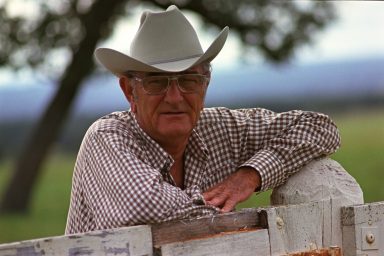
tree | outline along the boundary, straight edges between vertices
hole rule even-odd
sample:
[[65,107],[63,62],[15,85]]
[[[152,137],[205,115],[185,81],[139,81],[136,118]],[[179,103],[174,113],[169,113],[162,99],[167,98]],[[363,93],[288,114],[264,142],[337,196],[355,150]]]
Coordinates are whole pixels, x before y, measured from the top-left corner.
[[[105,39],[110,35],[117,20],[125,15],[129,15],[139,4],[136,0],[86,0],[46,1],[42,0],[33,2],[38,11],[34,17],[10,15],[10,1],[5,1],[0,8],[0,40],[3,44],[0,48],[0,65],[7,65],[16,69],[28,67],[37,70],[51,70],[58,76],[58,89],[37,124],[15,165],[11,179],[6,189],[0,205],[0,211],[24,212],[28,210],[29,200],[42,163],[43,163],[51,146],[60,133],[61,128],[70,113],[71,106],[82,83],[92,72],[94,67],[92,54],[98,42]],[[237,35],[244,44],[246,51],[257,50],[263,57],[272,62],[281,62],[290,58],[301,45],[311,42],[314,34],[322,29],[334,18],[333,7],[329,2],[312,2],[305,4],[301,2],[259,0],[261,1],[247,0],[236,1],[230,0],[185,0],[177,1],[180,8],[189,10],[199,15],[208,27],[219,27],[230,26],[233,34]],[[52,61],[52,55],[64,52],[69,56],[67,66],[62,74],[49,68]],[[152,5],[165,9],[173,1],[159,0],[146,0],[143,4]]]

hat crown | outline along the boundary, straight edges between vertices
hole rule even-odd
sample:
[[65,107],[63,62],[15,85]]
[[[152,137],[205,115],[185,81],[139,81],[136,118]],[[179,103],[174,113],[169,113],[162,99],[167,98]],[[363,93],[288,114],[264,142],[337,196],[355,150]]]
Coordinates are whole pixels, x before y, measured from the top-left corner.
[[190,23],[177,7],[173,5],[163,12],[145,12],[142,14],[140,26],[132,42],[130,50],[131,56],[148,64],[157,64],[181,60],[200,56],[204,54],[204,53],[195,30]]

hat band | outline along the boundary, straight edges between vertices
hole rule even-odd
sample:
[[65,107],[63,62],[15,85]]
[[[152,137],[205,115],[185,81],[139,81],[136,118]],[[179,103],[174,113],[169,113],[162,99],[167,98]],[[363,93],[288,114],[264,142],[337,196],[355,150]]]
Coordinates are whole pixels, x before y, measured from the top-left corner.
[[161,64],[163,63],[174,62],[182,60],[194,58],[202,56],[204,54],[195,54],[197,55],[193,55],[186,57],[180,58],[176,58],[159,61],[153,62],[147,62],[147,64],[152,65]]

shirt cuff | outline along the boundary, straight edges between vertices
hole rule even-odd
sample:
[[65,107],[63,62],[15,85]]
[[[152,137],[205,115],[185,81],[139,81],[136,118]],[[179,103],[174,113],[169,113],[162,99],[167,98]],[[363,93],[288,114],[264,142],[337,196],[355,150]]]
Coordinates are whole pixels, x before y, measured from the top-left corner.
[[192,204],[197,205],[205,205],[205,201],[200,189],[198,186],[192,186],[188,188],[183,191],[191,198]]
[[272,151],[268,150],[260,150],[251,158],[239,167],[251,167],[260,173],[261,183],[260,191],[264,191],[278,186],[285,182],[287,178],[283,168],[283,164],[279,158],[277,154]]

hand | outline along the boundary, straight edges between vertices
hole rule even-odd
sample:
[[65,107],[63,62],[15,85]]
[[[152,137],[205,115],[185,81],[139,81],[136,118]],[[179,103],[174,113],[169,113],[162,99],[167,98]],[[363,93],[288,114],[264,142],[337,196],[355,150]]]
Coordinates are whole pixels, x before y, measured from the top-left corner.
[[243,167],[238,169],[235,173],[231,174],[228,178],[212,187],[203,193],[203,196],[207,204],[215,206],[221,208],[221,212],[229,212],[234,209],[237,204],[249,198],[261,184],[261,179],[259,173],[254,169],[250,167]]

